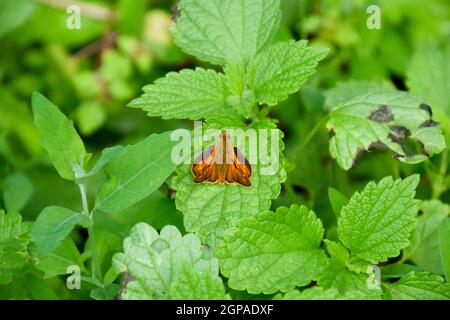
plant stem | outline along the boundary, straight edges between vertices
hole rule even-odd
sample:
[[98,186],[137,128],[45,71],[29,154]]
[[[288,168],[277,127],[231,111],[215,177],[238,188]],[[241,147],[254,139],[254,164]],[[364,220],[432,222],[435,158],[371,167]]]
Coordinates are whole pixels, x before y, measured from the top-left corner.
[[442,154],[439,169],[437,180],[433,185],[433,196],[432,194],[433,199],[438,199],[440,196],[445,190],[446,189],[444,180],[446,176],[448,163],[448,151],[444,150]]
[[392,158],[392,172],[394,179],[399,179],[401,178],[400,173],[399,167],[398,163],[396,159]]
[[92,275],[94,279],[102,283],[102,277],[98,254],[96,244],[95,234],[94,229],[94,225],[93,212],[91,213],[89,212],[89,208],[87,200],[87,195],[86,188],[83,183],[78,184],[81,196],[82,203],[83,209],[83,213],[91,218],[91,223],[88,227],[88,236],[91,242],[92,258]]
[[303,149],[310,143],[312,139],[318,131],[321,128],[328,118],[328,115],[327,115],[323,117],[322,117],[313,128],[309,133],[295,152],[294,159],[298,159],[297,158]]

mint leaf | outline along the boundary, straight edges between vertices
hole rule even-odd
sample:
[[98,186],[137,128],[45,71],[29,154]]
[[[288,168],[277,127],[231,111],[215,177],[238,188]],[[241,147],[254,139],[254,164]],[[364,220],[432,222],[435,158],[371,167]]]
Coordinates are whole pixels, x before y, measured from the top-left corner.
[[86,227],[90,225],[91,221],[90,217],[84,214],[74,212],[62,207],[52,206],[44,209],[39,215],[33,225],[31,230],[32,240],[36,246],[36,251],[38,255],[44,255],[56,249],[60,244],[69,234],[76,225]]
[[331,258],[336,260],[343,264],[345,264],[349,261],[350,257],[350,255],[347,249],[340,243],[332,241],[325,239],[324,242],[325,242],[327,251],[331,257]]
[[319,248],[324,232],[323,225],[313,212],[304,206],[293,205],[289,208],[281,207],[276,212],[266,211],[252,217],[242,219],[235,223],[235,227],[229,229],[224,236],[224,241],[220,247],[216,249],[215,254],[220,260],[222,274],[229,278],[228,285],[232,288],[238,290],[246,290],[250,293],[255,294],[262,293],[269,294],[279,291],[287,291],[297,286],[303,286],[316,279],[326,260],[324,252]]
[[74,242],[70,237],[66,237],[55,250],[44,255],[38,256],[34,265],[38,269],[44,272],[44,278],[48,278],[53,277],[59,275],[63,275],[68,273],[68,267],[75,265],[79,267],[82,273],[88,274],[88,272],[84,265],[80,254]]
[[248,67],[248,80],[249,86],[253,91],[257,100],[270,105],[275,105],[279,102],[287,99],[288,95],[298,91],[300,86],[312,75],[315,73],[315,68],[320,60],[322,60],[327,54],[327,50],[308,47],[307,42],[303,40],[298,42],[292,40],[274,44],[268,47],[255,57],[250,63]]
[[435,275],[431,275],[421,272],[420,273],[412,272],[403,277],[399,281],[392,283],[384,283],[387,288],[385,293],[385,297],[394,300],[450,300],[450,283],[444,283],[443,278]]
[[279,0],[230,0],[226,1],[214,0],[181,0],[178,6],[180,16],[176,24],[172,29],[172,33],[178,46],[187,53],[193,55],[202,60],[215,64],[224,65],[228,62],[236,62],[244,65],[249,62],[264,45],[269,42],[279,26],[281,13]]
[[7,176],[4,181],[3,192],[3,198],[6,210],[10,212],[18,212],[22,210],[29,200],[32,194],[33,190],[33,186],[30,181],[25,174],[20,172],[16,172],[12,174]]
[[[122,299],[192,299],[225,298],[225,293],[223,285],[218,275],[219,268],[217,259],[212,257],[208,248],[201,245],[200,241],[197,236],[190,234],[184,236],[173,226],[165,226],[159,234],[150,226],[144,223],[139,223],[133,227],[129,237],[124,240],[124,252],[115,254],[113,258],[113,266],[119,272],[128,272],[133,279],[127,286],[121,296]],[[192,282],[201,281],[199,286],[192,286]]]
[[444,123],[447,131],[450,129],[449,125],[450,109],[450,84],[448,80],[450,77],[450,65],[448,62],[450,59],[450,45],[447,44],[441,47],[434,45],[425,46],[416,51],[412,59],[407,72],[407,85],[412,93],[422,96],[427,102],[433,106],[436,113],[436,118]]
[[411,232],[415,226],[415,217],[420,202],[414,199],[415,191],[420,179],[418,175],[414,175],[402,180],[394,180],[390,177],[383,178],[379,183],[369,182],[362,192],[356,192],[351,198],[348,204],[342,208],[340,217],[338,221],[338,232],[339,238],[346,247],[350,249],[352,254],[373,263],[385,261],[389,258],[398,256],[401,250],[409,244],[408,240]]
[[36,125],[43,145],[60,176],[71,181],[75,179],[75,171],[84,165],[88,158],[83,142],[73,126],[73,122],[68,119],[57,107],[38,92],[34,92],[32,96],[32,106],[35,125]]
[[404,260],[411,260],[415,264],[429,272],[441,275],[444,274],[443,262],[441,257],[440,246],[440,241],[439,230],[442,223],[448,216],[450,212],[450,207],[437,200],[425,201],[421,206],[422,215],[417,218],[417,226],[412,233],[409,247],[404,250]]
[[215,116],[229,115],[233,117],[233,109],[225,103],[229,94],[225,81],[224,75],[213,70],[207,70],[200,68],[196,68],[195,70],[185,69],[178,72],[170,72],[163,78],[156,80],[154,84],[143,87],[144,94],[127,105],[130,107],[141,108],[147,112],[149,116],[159,116],[165,119],[185,119],[198,120]]
[[96,198],[96,209],[107,212],[113,212],[122,210],[138,202],[146,197],[158,188],[168,177],[175,170],[176,166],[171,158],[172,147],[177,143],[170,139],[170,132],[160,134],[153,134],[141,142],[126,147],[106,165],[106,171],[109,178],[100,189]]
[[[367,151],[373,147],[379,146],[391,150],[396,158],[407,163],[418,163],[433,155],[441,152],[445,147],[445,142],[440,127],[431,117],[431,108],[421,103],[420,99],[404,92],[387,90],[376,90],[363,93],[335,107],[331,112],[327,127],[334,135],[330,141],[330,154],[343,169],[347,170],[354,166],[360,152]],[[409,150],[407,146],[410,141],[418,150]]]
[[19,273],[22,267],[24,266],[28,256],[27,247],[28,247],[29,239],[28,234],[29,228],[26,223],[22,223],[21,216],[16,213],[11,213],[5,214],[4,210],[0,210],[0,284],[8,284],[13,280],[13,276]]
[[440,250],[442,262],[444,269],[445,276],[447,280],[448,283],[450,279],[450,218],[446,218],[441,224],[439,233],[440,235]]
[[[275,158],[278,163],[278,169],[270,175],[265,172],[267,166],[259,163],[252,164],[251,186],[210,184],[206,183],[194,183],[194,178],[191,169],[191,165],[180,166],[177,171],[177,176],[173,179],[172,187],[176,192],[176,208],[184,213],[184,224],[187,231],[197,233],[203,242],[207,243],[214,247],[217,246],[224,231],[240,218],[251,216],[270,208],[271,200],[277,197],[280,192],[281,184],[285,179],[285,172],[282,166],[283,159],[281,154],[282,146],[282,141],[280,140],[279,157]],[[235,146],[249,159],[249,151],[241,143]],[[270,133],[267,137],[270,145]],[[283,134],[279,132],[280,139]]]

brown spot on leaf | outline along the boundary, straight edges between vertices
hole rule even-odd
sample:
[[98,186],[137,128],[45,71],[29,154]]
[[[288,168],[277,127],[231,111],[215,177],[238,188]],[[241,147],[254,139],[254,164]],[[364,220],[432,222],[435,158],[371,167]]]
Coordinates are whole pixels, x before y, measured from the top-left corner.
[[427,104],[422,104],[418,107],[423,110],[424,110],[428,113],[431,118],[433,114],[432,115],[432,110],[430,106]]
[[368,119],[374,121],[381,123],[385,123],[393,121],[394,119],[393,115],[391,111],[387,105],[383,105],[378,108],[379,109],[374,110],[369,116]]
[[434,119],[430,119],[425,121],[419,126],[420,128],[427,127],[433,127],[438,125],[439,123],[433,120]]

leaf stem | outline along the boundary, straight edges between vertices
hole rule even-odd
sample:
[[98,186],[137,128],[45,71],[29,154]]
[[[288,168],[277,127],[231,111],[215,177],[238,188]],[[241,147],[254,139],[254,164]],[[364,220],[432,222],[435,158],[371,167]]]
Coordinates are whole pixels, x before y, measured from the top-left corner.
[[398,163],[396,159],[392,158],[392,172],[394,179],[399,179],[401,178],[400,171]]
[[94,279],[103,284],[102,277],[98,254],[97,249],[94,228],[94,221],[93,217],[94,211],[90,214],[87,198],[86,186],[82,183],[78,184],[80,191],[83,209],[83,214],[89,216],[91,220],[91,224],[87,227],[88,232],[88,236],[91,242],[92,260],[92,275]]
[[303,150],[312,140],[312,139],[327,120],[328,118],[328,114],[327,114],[319,120],[303,141],[302,143],[295,152],[294,157],[292,158],[296,159]]

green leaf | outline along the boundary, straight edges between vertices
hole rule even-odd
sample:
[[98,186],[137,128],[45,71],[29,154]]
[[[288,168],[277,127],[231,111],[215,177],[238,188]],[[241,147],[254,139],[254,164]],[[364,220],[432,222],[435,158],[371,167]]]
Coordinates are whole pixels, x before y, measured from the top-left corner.
[[441,257],[440,246],[440,241],[439,230],[442,223],[448,216],[450,212],[450,207],[437,200],[422,202],[421,208],[422,214],[417,219],[417,226],[412,233],[409,247],[404,250],[404,260],[410,260],[420,267],[431,273],[442,275],[444,274],[443,262]]
[[[387,90],[376,90],[363,93],[340,104],[332,110],[327,126],[329,131],[334,134],[330,141],[330,154],[343,169],[347,170],[354,166],[358,155],[362,152],[378,146],[391,150],[396,158],[407,163],[418,163],[433,155],[441,152],[445,147],[445,142],[439,125],[431,118],[431,108],[421,103],[420,99],[404,92]],[[411,150],[410,143],[415,150]]]
[[340,293],[338,289],[332,288],[325,289],[321,287],[313,287],[301,291],[297,290],[292,290],[285,294],[282,298],[284,300],[364,300],[368,299],[368,295],[364,292],[355,290],[352,291],[348,291],[344,293]]
[[106,148],[103,150],[100,157],[96,162],[89,172],[84,175],[80,179],[91,177],[95,175],[99,172],[115,157],[125,148],[121,145],[117,145],[117,146]]
[[328,52],[327,50],[308,47],[306,39],[298,42],[291,40],[274,44],[264,50],[252,61],[248,67],[248,82],[250,87],[253,91],[257,100],[270,105],[276,105],[277,103],[287,99],[290,94],[297,92],[302,84],[311,76],[316,72],[316,67],[320,60],[324,59]]
[[450,218],[446,218],[441,224],[439,233],[440,235],[440,249],[441,257],[444,269],[445,276],[447,280],[447,282],[450,282]]
[[28,254],[27,249],[29,240],[27,233],[30,230],[26,223],[22,223],[20,214],[12,213],[5,214],[4,211],[0,210],[0,284],[8,284],[13,280],[13,276],[19,273],[26,261]]
[[249,86],[253,91],[257,100],[270,105],[275,105],[279,102],[287,99],[288,95],[297,92],[299,88],[309,77],[315,73],[315,68],[320,60],[324,59],[328,51],[324,49],[311,48],[307,46],[307,41],[303,40],[298,42],[293,40],[274,44],[267,48],[259,54],[251,62],[248,67],[248,80]]
[[36,5],[34,1],[30,0],[17,0],[13,2],[8,0],[0,0],[0,37],[13,30],[25,22],[30,16],[33,12]]
[[395,300],[450,300],[450,283],[444,283],[443,277],[428,274],[423,272],[419,273],[412,272],[403,277],[399,281],[392,283],[384,283],[387,288],[385,295],[385,297]]
[[38,129],[42,144],[48,153],[54,165],[60,176],[71,181],[75,179],[75,171],[83,166],[88,157],[82,141],[75,129],[72,122],[60,111],[58,107],[53,104],[41,94],[37,92],[33,92],[32,99],[32,105],[34,121]]
[[96,300],[113,300],[119,292],[121,288],[119,284],[109,283],[111,284],[107,284],[102,287],[97,288],[91,291],[90,297]]
[[96,198],[96,209],[107,212],[113,212],[122,210],[140,201],[156,190],[168,177],[175,170],[176,166],[171,157],[172,148],[177,144],[170,137],[170,132],[160,134],[154,134],[150,136],[143,141],[134,145],[130,145],[125,148],[107,164],[106,169],[109,178],[100,189]]
[[332,258],[324,268],[317,280],[317,282],[322,288],[329,289],[333,288],[338,289],[340,294],[346,295],[354,291],[364,292],[366,299],[379,299],[382,293],[381,289],[369,286],[369,281],[370,279],[368,274],[352,272],[339,260]]
[[87,274],[88,272],[84,265],[80,254],[74,242],[70,237],[66,237],[59,245],[55,250],[46,254],[37,257],[37,261],[35,263],[35,267],[40,270],[44,271],[44,278],[48,278],[60,275],[68,274],[68,267],[75,265],[79,267],[81,272]]
[[339,218],[342,207],[348,203],[348,198],[340,192],[337,190],[333,188],[328,188],[328,195],[334,214],[335,212],[336,218]]
[[172,282],[170,290],[171,294],[171,299],[176,300],[222,300],[226,298],[225,291],[221,278],[214,274],[209,272],[205,273],[198,272],[195,268],[186,263],[183,263],[180,268],[180,272]]
[[383,280],[393,278],[400,278],[404,276],[405,276],[411,272],[421,272],[424,270],[419,267],[413,265],[407,264],[391,264],[381,268],[381,279]]
[[414,175],[402,180],[394,180],[390,177],[383,178],[379,183],[369,182],[362,192],[356,192],[351,198],[348,204],[342,208],[341,215],[338,221],[338,232],[339,238],[346,247],[350,249],[352,254],[372,263],[377,263],[399,255],[400,250],[408,246],[410,233],[415,227],[415,217],[420,201],[414,199],[416,188],[420,180],[418,175]]
[[[191,233],[184,236],[173,226],[165,226],[159,234],[150,226],[144,223],[139,223],[133,227],[129,237],[124,240],[124,252],[114,255],[113,266],[119,272],[128,272],[133,280],[127,283],[126,289],[121,295],[121,299],[192,299],[225,298],[225,292],[223,284],[218,275],[219,268],[217,259],[212,257],[209,249],[201,244],[199,238]],[[200,280],[199,285],[192,285]]]
[[178,72],[170,72],[163,78],[158,79],[154,83],[143,88],[144,94],[127,105],[130,107],[137,108],[141,108],[147,112],[149,116],[158,116],[164,119],[185,119],[198,120],[210,117],[228,115],[233,116],[233,109],[225,103],[229,93],[225,81],[224,75],[213,70],[207,70],[200,68],[196,68],[195,70],[185,69]]
[[371,81],[349,80],[350,81],[341,82],[337,83],[336,86],[331,89],[325,91],[325,98],[326,96],[325,104],[328,109],[332,109],[340,104],[345,102],[359,95],[363,92],[378,90],[385,88],[386,89],[396,89],[393,85],[389,83],[379,83]]
[[448,80],[450,77],[450,65],[448,62],[450,59],[450,46],[448,43],[442,47],[434,45],[425,46],[416,51],[409,66],[407,74],[407,85],[412,93],[422,96],[427,102],[433,106],[438,120],[445,122],[444,127],[449,131],[450,105],[450,84]]
[[224,65],[228,62],[235,62],[245,65],[269,42],[279,26],[281,14],[279,0],[231,0],[227,1],[213,0],[181,0],[178,6],[180,16],[172,31],[176,43],[187,53],[193,55],[202,60],[215,64]]
[[7,176],[4,181],[3,192],[3,198],[6,210],[9,212],[18,212],[22,210],[29,200],[32,194],[33,190],[33,186],[27,176],[21,172],[16,172],[12,174]]
[[[185,228],[189,232],[193,232],[199,235],[202,241],[216,247],[223,232],[240,218],[251,216],[263,211],[270,209],[271,200],[279,195],[282,183],[285,179],[285,172],[283,168],[282,147],[282,142],[280,139],[279,157],[275,157],[278,167],[277,171],[270,174],[264,173],[268,166],[258,163],[252,164],[251,186],[233,185],[224,185],[204,183],[195,183],[191,170],[191,166],[183,165],[178,168],[177,175],[173,181],[172,187],[176,192],[176,203],[177,209],[183,212]],[[249,148],[245,148],[245,143],[239,141],[235,146],[249,159]],[[269,132],[268,136],[269,146],[271,142]],[[281,140],[282,133],[278,131]],[[259,146],[262,140],[257,142]]]
[[303,286],[316,279],[326,261],[325,253],[319,248],[324,232],[323,225],[313,212],[304,206],[293,205],[289,208],[281,207],[276,212],[266,211],[252,217],[242,219],[235,223],[235,227],[229,229],[224,236],[224,241],[220,247],[216,249],[215,254],[220,260],[222,274],[229,278],[228,284],[232,289],[245,290],[253,294],[263,293],[268,294],[278,291],[287,291],[292,289],[296,286]]
[[74,212],[65,208],[53,206],[44,209],[37,218],[32,227],[32,240],[36,246],[36,251],[38,255],[44,255],[56,249],[60,244],[69,234],[76,225],[86,227],[90,225],[91,221],[90,217],[84,214]]
[[324,241],[326,245],[327,252],[330,254],[331,258],[336,260],[343,264],[346,264],[350,258],[350,255],[347,249],[340,243],[332,241],[325,239]]

